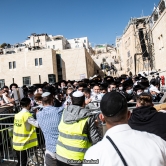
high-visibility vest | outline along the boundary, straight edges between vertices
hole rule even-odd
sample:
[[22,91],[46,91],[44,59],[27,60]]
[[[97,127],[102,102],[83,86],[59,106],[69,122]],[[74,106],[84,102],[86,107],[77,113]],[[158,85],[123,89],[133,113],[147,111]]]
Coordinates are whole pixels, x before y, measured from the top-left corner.
[[14,121],[13,138],[13,149],[20,151],[25,150],[38,145],[36,130],[37,129],[33,126],[31,126],[31,130],[29,131],[26,130],[25,122],[29,119],[28,118],[32,116],[29,112],[19,112],[19,113],[15,115]]
[[67,124],[63,122],[63,115],[60,123],[58,127],[59,131],[58,142],[57,140],[56,151],[57,155],[66,159],[81,160],[83,160],[86,151],[91,145],[91,144],[88,139],[87,134],[83,134],[83,130],[88,118],[83,119],[75,123],[71,124]]

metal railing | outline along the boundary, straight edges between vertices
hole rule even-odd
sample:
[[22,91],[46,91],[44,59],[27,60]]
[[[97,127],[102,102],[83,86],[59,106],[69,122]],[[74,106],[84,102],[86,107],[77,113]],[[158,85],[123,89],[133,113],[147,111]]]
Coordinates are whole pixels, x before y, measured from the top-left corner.
[[[0,159],[5,160],[3,161],[17,162],[16,154],[14,150],[13,149],[12,142],[13,132],[13,128],[14,118],[15,112],[19,112],[20,108],[18,106],[17,111],[15,111],[15,107],[7,107],[1,112],[0,113]],[[36,147],[31,148],[27,150],[28,158],[28,164],[32,166],[39,166],[44,165],[45,149],[45,142],[43,134],[41,130],[42,129],[36,128],[36,131],[39,145]],[[92,108],[92,110],[96,116],[96,120],[98,117],[98,127],[101,134],[103,137],[107,130],[106,128],[106,124],[102,122],[101,121],[98,116],[101,112],[100,107],[95,107],[97,108]],[[135,108],[136,102],[130,102],[127,104],[131,104],[135,105],[127,108],[131,111]],[[94,104],[96,104],[100,105],[100,101],[95,101],[91,103]],[[156,104],[160,104],[158,103],[153,103]]]
[[[16,154],[12,144],[13,131],[13,127],[14,115],[16,114],[4,114],[2,115],[7,117],[0,118],[0,159],[5,161],[16,162],[17,162]],[[31,148],[27,150],[28,161],[28,165],[33,166],[42,166],[44,165],[45,147],[45,142],[44,137],[42,132],[38,127],[36,130],[38,142],[38,146],[36,147]]]

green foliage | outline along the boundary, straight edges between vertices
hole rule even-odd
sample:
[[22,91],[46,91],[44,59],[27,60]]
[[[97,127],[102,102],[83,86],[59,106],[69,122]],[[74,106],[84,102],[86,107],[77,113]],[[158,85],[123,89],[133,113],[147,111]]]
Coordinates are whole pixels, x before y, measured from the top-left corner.
[[0,48],[3,48],[4,50],[5,46],[10,46],[10,44],[4,43],[3,42],[0,46]]

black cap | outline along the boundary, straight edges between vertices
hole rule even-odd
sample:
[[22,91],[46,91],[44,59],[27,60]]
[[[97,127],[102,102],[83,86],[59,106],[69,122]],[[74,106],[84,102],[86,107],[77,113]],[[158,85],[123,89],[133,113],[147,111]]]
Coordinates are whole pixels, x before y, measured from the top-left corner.
[[101,101],[100,106],[101,110],[104,115],[108,117],[112,117],[121,112],[123,112],[127,110],[127,101],[125,97],[120,93],[119,92],[111,91],[113,92],[109,92],[104,95]]

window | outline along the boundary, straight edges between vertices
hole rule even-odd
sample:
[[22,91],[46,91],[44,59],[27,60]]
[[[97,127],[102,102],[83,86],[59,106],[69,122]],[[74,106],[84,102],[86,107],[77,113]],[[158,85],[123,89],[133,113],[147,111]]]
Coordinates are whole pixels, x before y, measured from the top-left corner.
[[129,58],[127,61],[127,66],[129,66]]
[[130,51],[127,52],[128,56],[129,58],[130,56]]
[[163,39],[162,34],[159,38],[158,36],[159,43],[158,41],[159,46],[159,50],[160,50],[164,47],[163,44]]
[[27,86],[31,85],[31,77],[29,76],[27,77],[23,77],[23,85],[27,85]]
[[16,67],[16,61],[12,61],[14,62],[9,62],[9,69],[15,69]]
[[4,85],[5,87],[5,80],[4,79],[0,79],[0,87],[1,89]]
[[132,57],[130,57],[130,64],[134,63],[133,62]]
[[16,67],[16,61],[13,61],[13,69],[17,68]]
[[42,65],[42,58],[39,58],[39,65]]
[[39,82],[41,85],[41,75],[39,75]]
[[48,74],[48,82],[54,84],[56,81],[55,74]]
[[51,46],[48,46],[48,50],[50,47]]
[[35,66],[38,66],[38,58],[35,58]]
[[12,62],[9,62],[9,69],[12,69]]
[[130,41],[131,41],[129,36],[128,43],[128,47],[130,45]]
[[58,77],[58,81],[61,81],[62,79],[62,65],[61,54],[56,54],[56,61],[57,65]]
[[127,48],[127,40],[125,43],[125,48]]
[[55,49],[55,45],[53,45],[53,49]]
[[84,43],[86,43],[86,40],[84,40]]

